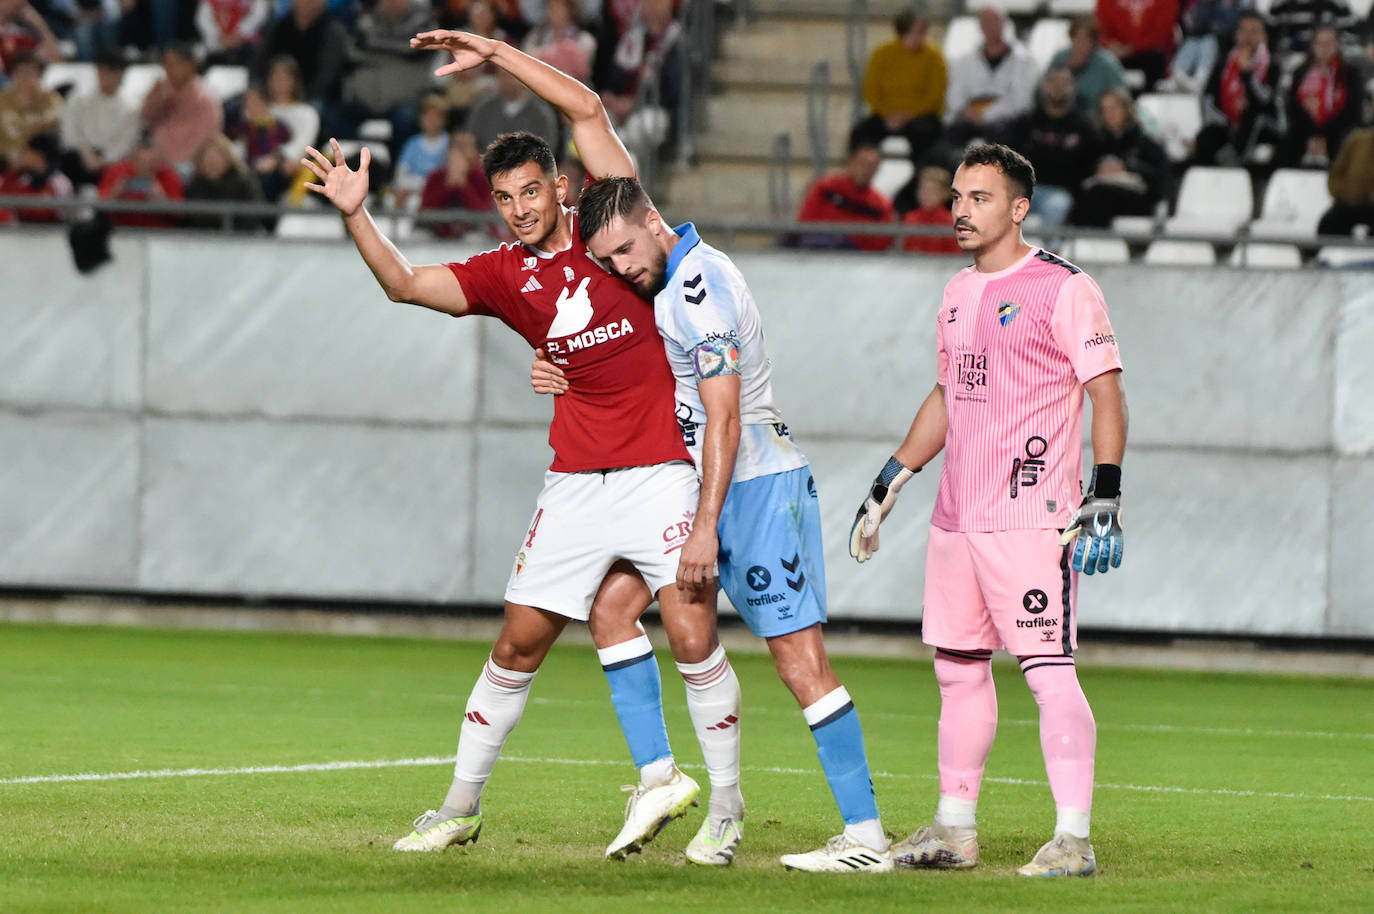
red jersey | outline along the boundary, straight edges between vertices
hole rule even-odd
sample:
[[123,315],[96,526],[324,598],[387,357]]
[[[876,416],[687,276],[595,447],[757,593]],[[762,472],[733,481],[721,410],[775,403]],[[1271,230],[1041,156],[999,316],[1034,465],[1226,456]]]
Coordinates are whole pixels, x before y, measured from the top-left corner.
[[462,285],[471,314],[495,316],[522,336],[531,347],[543,348],[565,372],[571,388],[557,398],[548,441],[556,454],[550,469],[561,473],[658,464],[676,460],[690,461],[675,414],[675,384],[655,322],[652,304],[641,299],[629,284],[602,269],[578,238],[575,212],[571,217],[572,244],[552,255],[519,243],[508,243],[459,263],[446,264]]

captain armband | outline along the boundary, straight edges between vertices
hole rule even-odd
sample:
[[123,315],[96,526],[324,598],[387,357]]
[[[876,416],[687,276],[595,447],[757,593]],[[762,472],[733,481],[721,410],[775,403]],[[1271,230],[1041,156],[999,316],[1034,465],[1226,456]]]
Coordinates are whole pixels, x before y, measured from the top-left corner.
[[710,378],[741,374],[739,359],[739,343],[733,335],[722,335],[715,338],[710,338],[697,345],[692,354],[692,360],[695,377],[698,382]]

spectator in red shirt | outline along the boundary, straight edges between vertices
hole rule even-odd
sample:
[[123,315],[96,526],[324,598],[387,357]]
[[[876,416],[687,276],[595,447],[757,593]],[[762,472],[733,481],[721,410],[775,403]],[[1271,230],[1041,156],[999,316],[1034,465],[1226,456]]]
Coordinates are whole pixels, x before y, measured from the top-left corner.
[[939,226],[946,230],[945,238],[928,235],[907,236],[902,243],[903,251],[931,254],[961,254],[962,252],[952,234],[953,219],[949,205],[952,176],[946,169],[934,166],[929,166],[922,169],[918,176],[917,195],[918,206],[907,213],[902,220],[905,225]]
[[1338,29],[1324,24],[1314,31],[1309,55],[1294,73],[1287,101],[1287,131],[1283,161],[1289,165],[1325,168],[1340,148],[1346,137],[1359,124],[1364,105],[1364,95],[1361,76],[1342,58]]
[[[447,150],[445,167],[429,174],[422,191],[420,210],[457,209],[488,211],[493,208],[491,191],[482,167],[474,135],[465,131],[457,131],[451,135]],[[460,238],[473,226],[460,222],[425,222],[424,227],[439,238]]]
[[[31,196],[53,198],[70,198],[73,194],[72,182],[57,168],[59,145],[54,134],[39,134],[29,138],[25,147],[15,158],[15,163],[0,176],[0,195]],[[34,222],[53,222],[62,220],[62,211],[43,208],[21,208],[14,211],[0,209],[0,224],[15,220]]]
[[41,15],[25,0],[0,0],[0,77],[10,74],[12,65],[18,56],[32,54],[45,63],[53,63],[62,59],[62,54],[55,36]]
[[1176,27],[1180,17],[1179,0],[1096,0],[1096,14],[1102,44],[1117,57],[1125,69],[1143,71],[1146,81],[1146,89],[1153,87],[1166,73],[1176,46]]
[[142,116],[145,126],[149,129],[162,157],[173,166],[190,171],[192,157],[206,138],[219,134],[223,128],[223,110],[221,104],[204,86],[197,72],[197,63],[193,49],[188,44],[171,44],[163,53],[162,60],[165,76],[157,81],[149,92],[142,105]]
[[1238,19],[1233,48],[1213,66],[1202,100],[1203,126],[1196,137],[1193,162],[1202,165],[1234,165],[1253,162],[1258,144],[1274,143],[1281,139],[1278,97],[1279,65],[1269,52],[1265,22],[1257,12],[1245,11]]
[[[870,185],[881,162],[881,153],[871,138],[855,137],[851,139],[848,160],[839,171],[819,178],[810,187],[799,211],[798,220],[804,222],[868,222],[889,224],[894,221],[895,213],[892,203]],[[813,248],[849,248],[870,251],[887,250],[891,245],[893,236],[858,234],[844,236],[816,233],[808,233],[788,240],[791,246]]]
[[[176,171],[165,162],[151,136],[145,135],[129,158],[106,167],[99,186],[99,198],[132,201],[181,201],[184,197],[183,184]],[[110,222],[115,225],[154,227],[169,227],[176,224],[176,218],[168,214],[158,213],[121,212],[110,214]]]

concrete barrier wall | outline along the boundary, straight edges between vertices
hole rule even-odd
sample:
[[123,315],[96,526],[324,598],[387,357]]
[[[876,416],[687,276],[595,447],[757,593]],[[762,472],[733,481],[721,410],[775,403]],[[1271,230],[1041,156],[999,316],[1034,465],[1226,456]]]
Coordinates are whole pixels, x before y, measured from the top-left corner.
[[[551,455],[545,440],[551,402],[528,391],[528,346],[494,320],[455,319],[386,301],[352,247],[172,235],[117,238],[115,263],[89,278],[72,273],[64,240],[58,235],[14,234],[0,242],[0,584],[223,594],[498,602]],[[1312,636],[1373,636],[1370,510],[1374,484],[1374,279],[1369,274],[1118,266],[1091,271],[1106,293],[1126,363],[1132,429],[1125,476],[1126,563],[1120,571],[1082,582],[1080,616],[1085,627]],[[935,465],[907,485],[874,562],[859,568],[846,555],[852,512],[934,381],[933,323],[943,286],[960,261],[777,252],[738,256],[764,313],[779,405],[813,465],[822,503],[831,609],[834,618],[918,619],[927,525],[939,473]],[[461,258],[477,248],[415,244],[406,251],[417,262]]]

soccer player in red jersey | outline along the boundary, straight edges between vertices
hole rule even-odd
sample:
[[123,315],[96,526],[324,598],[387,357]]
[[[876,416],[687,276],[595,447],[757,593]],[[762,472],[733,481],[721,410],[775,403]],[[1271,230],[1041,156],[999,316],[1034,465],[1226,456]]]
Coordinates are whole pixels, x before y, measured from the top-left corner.
[[[1077,574],[1117,568],[1121,561],[1120,484],[1127,423],[1119,353],[1100,288],[1083,271],[1053,254],[1026,244],[1020,233],[1034,187],[1034,170],[1026,159],[1006,146],[980,145],[967,150],[953,183],[955,239],[975,260],[948,283],[936,323],[938,377],[901,444],[875,481],[851,531],[851,554],[862,563],[878,550],[878,526],[892,507],[900,486],[944,449],[945,457],[927,548],[922,639],[936,648],[934,667],[942,699],[938,733],[939,798],[934,823],[892,847],[898,867],[971,868],[978,860],[975,812],[980,783],[996,730],[997,702],[990,666],[991,651],[1003,648],[1016,656],[1039,708],[1042,751],[1058,815],[1054,836],[1019,873],[1029,876],[1091,875],[1096,866],[1089,831],[1095,749],[1095,722],[1075,672]],[[1084,391],[1094,404],[1091,433],[1095,465],[1086,497],[1081,498],[1081,424]]]
[[[370,153],[364,148],[358,171],[345,165],[335,140],[332,161],[312,147],[305,161],[320,181],[307,186],[337,206],[360,253],[389,298],[456,316],[473,314],[497,317],[535,347],[557,357],[578,388],[576,397],[559,397],[549,435],[555,456],[507,585],[504,626],[466,706],[451,788],[442,806],[419,817],[395,849],[426,851],[477,840],[482,824],[480,794],[507,737],[523,713],[533,675],[569,620],[587,620],[612,691],[612,700],[642,780],[627,809],[625,825],[605,854],[615,858],[640,849],[669,819],[683,815],[699,794],[696,783],[675,767],[663,721],[658,667],[638,619],[645,607],[641,578],[657,596],[672,651],[687,683],[689,708],[709,769],[736,772],[726,789],[713,779],[712,801],[742,806],[739,796],[739,684],[715,634],[715,586],[680,573],[679,554],[689,542],[700,488],[675,416],[674,383],[651,310],[630,285],[601,268],[577,237],[576,214],[561,205],[567,190],[547,143],[527,133],[499,137],[483,156],[497,210],[518,241],[452,264],[412,265],[379,230],[364,205]],[[583,150],[615,140],[599,102],[572,117],[573,138]],[[463,69],[458,59],[438,75]]]

